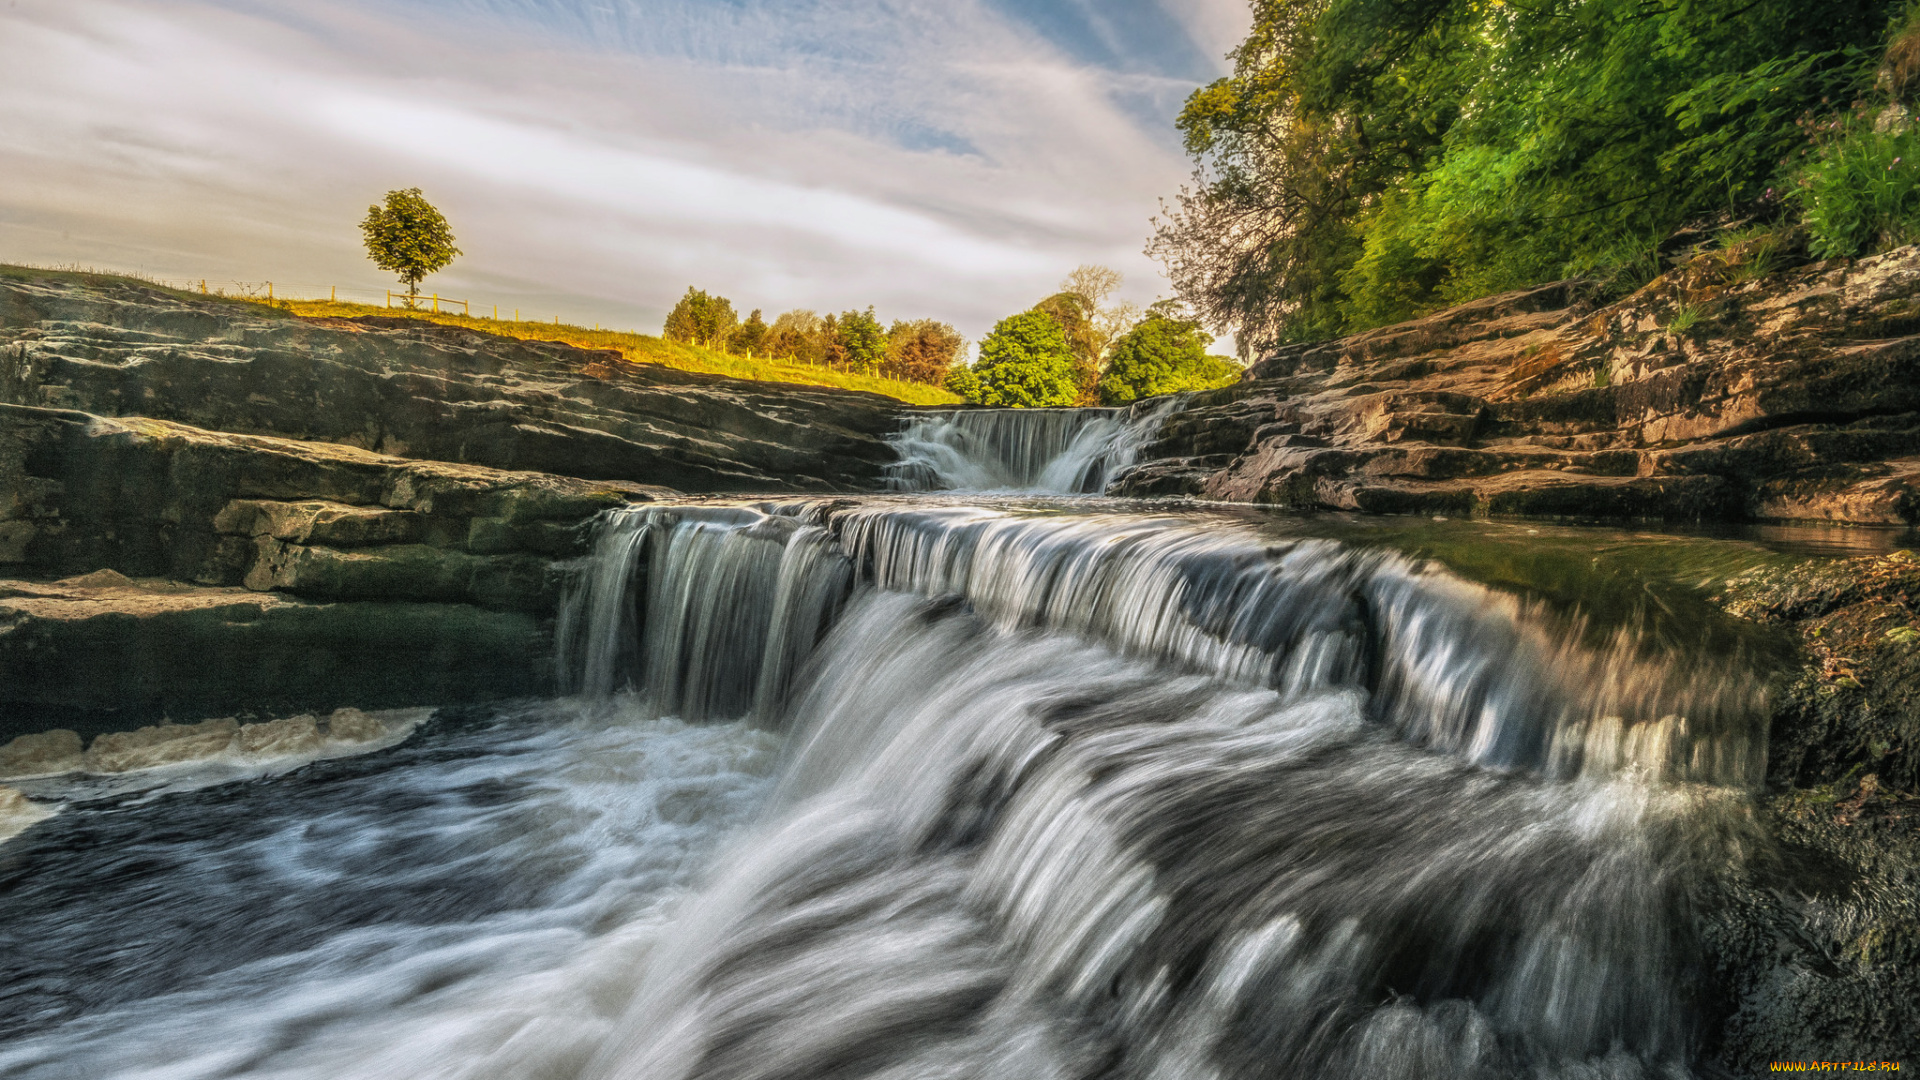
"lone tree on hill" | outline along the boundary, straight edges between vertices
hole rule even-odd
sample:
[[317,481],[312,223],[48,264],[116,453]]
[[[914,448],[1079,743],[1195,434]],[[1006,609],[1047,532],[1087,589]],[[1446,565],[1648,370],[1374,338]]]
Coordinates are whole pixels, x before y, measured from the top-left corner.
[[418,187],[387,192],[384,206],[372,205],[361,225],[369,255],[379,268],[397,274],[407,288],[409,307],[417,295],[419,282],[426,276],[444,268],[461,254],[446,218],[424,198]]

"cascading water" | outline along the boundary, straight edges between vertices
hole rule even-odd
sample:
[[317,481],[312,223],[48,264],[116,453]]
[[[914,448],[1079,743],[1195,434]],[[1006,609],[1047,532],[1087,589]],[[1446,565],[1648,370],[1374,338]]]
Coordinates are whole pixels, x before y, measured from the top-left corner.
[[1152,438],[1166,415],[1180,408],[1184,400],[1176,394],[1123,408],[984,409],[931,412],[913,418],[891,440],[900,458],[888,471],[889,488],[899,491],[950,490],[1098,494],[1134,460],[1140,448]]
[[[605,517],[556,630],[573,701],[435,722],[426,738],[361,764],[327,764],[300,786],[234,791],[205,825],[174,818],[143,857],[201,870],[157,887],[58,862],[134,824],[118,806],[64,812],[7,850],[41,894],[23,923],[0,878],[0,926],[34,941],[141,912],[182,922],[200,967],[157,964],[138,990],[106,992],[79,975],[128,955],[120,935],[85,949],[2,950],[1,1077],[530,1077],[590,1080],[859,1077],[1679,1077],[1699,1049],[1699,964],[1690,935],[1689,885],[1753,843],[1743,792],[1761,765],[1753,680],[1698,664],[1678,666],[1407,557],[1325,540],[1276,540],[1231,520],[882,500],[639,507]],[[241,896],[229,881],[281,883],[307,900],[253,909],[259,932],[212,934]]]
[[[700,649],[675,628],[719,619],[709,633],[741,642],[734,712],[791,729],[788,758],[769,820],[685,918],[679,938],[584,1076],[608,1078],[894,1076],[1662,1075],[1684,1068],[1694,1036],[1684,882],[1729,853],[1740,795],[1759,763],[1745,724],[1755,703],[1735,679],[1673,675],[1624,651],[1589,652],[1506,599],[1395,557],[1316,540],[1273,546],[1239,530],[1153,517],[1049,517],[978,508],[763,506],[754,522],[708,511],[640,510],[609,525],[603,559],[621,558],[650,635]],[[752,604],[724,601],[735,574],[772,582],[786,551],[743,547],[728,536],[771,535],[774,521],[824,584],[805,589],[790,575]],[[634,663],[588,689],[663,685],[659,653],[633,647]],[[743,562],[704,591],[660,589],[725,551]],[[821,639],[780,708],[752,688],[787,681],[796,647]],[[617,539],[638,522],[654,536],[650,553]],[[624,599],[583,593],[581,611]]]

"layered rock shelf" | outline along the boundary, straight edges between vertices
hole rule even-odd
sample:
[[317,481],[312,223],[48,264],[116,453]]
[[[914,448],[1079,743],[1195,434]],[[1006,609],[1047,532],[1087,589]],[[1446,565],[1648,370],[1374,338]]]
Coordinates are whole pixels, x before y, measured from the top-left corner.
[[1581,282],[1563,282],[1476,301],[1417,320],[1333,341],[1287,347],[1260,359],[1238,385],[1196,396],[1190,408],[1168,420],[1111,494],[1182,495],[1301,508],[1424,514],[1687,520],[1805,520],[1885,524],[1920,522],[1920,247],[1866,259],[1816,263],[1755,276],[1737,253],[1702,255],[1621,301],[1601,306]]
[[119,279],[11,271],[0,277],[0,739],[55,726],[96,734],[161,719],[477,701],[554,692],[552,627],[569,560],[585,552],[585,524],[602,510],[689,490],[795,492],[876,488],[904,405],[875,395],[687,374],[557,343],[529,342],[400,319],[307,320],[259,305],[183,295]]

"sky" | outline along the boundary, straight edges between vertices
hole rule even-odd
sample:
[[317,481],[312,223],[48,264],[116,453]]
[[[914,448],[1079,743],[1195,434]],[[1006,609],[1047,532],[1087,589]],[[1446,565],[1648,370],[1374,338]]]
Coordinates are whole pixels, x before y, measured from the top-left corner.
[[379,297],[392,281],[365,259],[357,224],[386,190],[417,186],[448,216],[464,254],[423,287],[491,311],[654,332],[689,285],[730,297],[739,311],[875,309],[881,319],[939,317],[976,341],[998,319],[1032,305],[1079,263],[1107,264],[1127,277],[1120,296],[1146,303],[1171,291],[1143,249],[1159,200],[1174,194],[1192,171],[1171,121],[1190,90],[1221,75],[1251,19],[1242,0],[0,0],[0,261],[133,271],[164,279],[275,283],[276,295]]

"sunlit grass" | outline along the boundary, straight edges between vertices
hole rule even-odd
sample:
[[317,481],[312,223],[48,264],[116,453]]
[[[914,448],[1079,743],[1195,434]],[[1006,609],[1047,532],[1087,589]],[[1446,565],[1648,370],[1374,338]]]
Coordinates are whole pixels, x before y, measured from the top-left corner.
[[568,324],[476,318],[450,313],[386,308],[374,305],[318,300],[281,300],[258,303],[305,317],[352,317],[379,315],[414,319],[528,340],[557,341],[581,347],[616,350],[630,362],[655,364],[686,371],[711,373],[749,380],[783,382],[871,392],[919,405],[959,404],[961,399],[941,387],[764,358],[737,356],[634,332],[592,329]]

